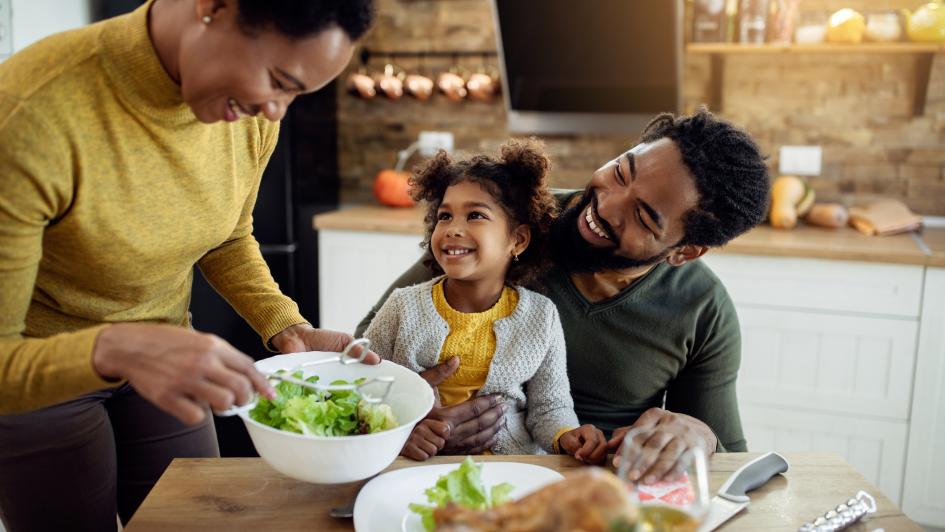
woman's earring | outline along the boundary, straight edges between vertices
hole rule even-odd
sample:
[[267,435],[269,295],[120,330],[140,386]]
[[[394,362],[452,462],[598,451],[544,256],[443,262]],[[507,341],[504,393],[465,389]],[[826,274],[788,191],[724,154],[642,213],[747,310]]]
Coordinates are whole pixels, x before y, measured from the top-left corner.
[[213,18],[209,15],[204,15],[201,20],[205,25],[209,25],[211,23],[212,19]]
[[519,260],[519,255],[517,254],[513,254],[513,262],[518,262]]

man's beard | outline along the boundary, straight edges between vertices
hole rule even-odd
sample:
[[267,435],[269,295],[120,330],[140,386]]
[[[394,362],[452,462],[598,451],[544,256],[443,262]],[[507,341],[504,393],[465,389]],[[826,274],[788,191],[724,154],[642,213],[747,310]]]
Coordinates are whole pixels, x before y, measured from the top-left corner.
[[617,248],[598,248],[587,242],[580,233],[578,227],[578,220],[590,204],[592,197],[588,189],[582,196],[578,203],[562,212],[552,225],[550,233],[550,248],[554,263],[568,273],[593,273],[611,270],[624,270],[645,267],[662,261],[669,253],[670,247],[658,254],[644,259],[628,258],[614,254]]

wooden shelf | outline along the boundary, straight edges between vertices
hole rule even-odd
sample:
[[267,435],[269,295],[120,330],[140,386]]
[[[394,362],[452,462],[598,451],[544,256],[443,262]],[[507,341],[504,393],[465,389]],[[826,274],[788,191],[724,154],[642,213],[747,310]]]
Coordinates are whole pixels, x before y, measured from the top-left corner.
[[945,43],[918,43],[898,42],[896,43],[868,43],[854,44],[832,43],[808,44],[743,44],[721,43],[691,43],[686,45],[686,53],[693,55],[706,55],[710,57],[710,92],[708,100],[711,110],[722,111],[722,75],[727,57],[735,55],[779,55],[830,54],[904,54],[917,56],[916,77],[913,105],[913,116],[923,116],[933,59],[936,54],[945,52]]
[[806,44],[757,44],[703,43],[692,43],[686,45],[686,52],[692,54],[730,55],[743,54],[855,54],[859,53],[896,54],[932,54],[945,52],[945,44],[937,43],[918,43],[896,42],[894,43],[868,43],[854,44],[832,43]]

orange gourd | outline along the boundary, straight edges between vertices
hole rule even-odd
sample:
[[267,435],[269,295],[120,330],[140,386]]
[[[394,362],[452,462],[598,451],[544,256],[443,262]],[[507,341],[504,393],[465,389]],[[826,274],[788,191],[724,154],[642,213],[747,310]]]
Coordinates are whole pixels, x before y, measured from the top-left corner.
[[414,202],[410,195],[409,173],[395,170],[386,169],[380,171],[377,175],[374,182],[373,191],[375,196],[381,204],[393,207],[410,207],[414,206]]

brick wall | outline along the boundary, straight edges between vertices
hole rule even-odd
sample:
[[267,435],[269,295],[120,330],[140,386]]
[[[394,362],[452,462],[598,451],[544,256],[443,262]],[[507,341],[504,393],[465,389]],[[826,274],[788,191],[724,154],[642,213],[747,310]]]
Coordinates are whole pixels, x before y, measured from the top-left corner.
[[[912,55],[850,54],[777,56],[754,55],[728,56],[724,73],[721,116],[747,128],[770,156],[771,169],[776,173],[778,149],[782,144],[819,144],[824,148],[823,175],[810,179],[821,198],[853,202],[866,196],[883,195],[900,198],[921,214],[945,215],[945,54],[935,55],[923,116],[912,116],[917,59]],[[380,98],[367,102],[345,94],[339,95],[339,159],[343,201],[370,201],[370,183],[378,170],[394,165],[397,152],[411,143],[422,129],[453,131],[458,152],[490,152],[508,136],[502,102],[486,103],[471,102],[453,103],[438,95],[424,104],[408,98],[393,102]],[[371,49],[428,50],[494,50],[494,28],[489,0],[379,0],[379,21],[364,43]],[[635,143],[634,137],[584,136],[545,136],[548,149],[554,158],[553,185],[580,188],[595,168]],[[709,57],[693,56],[686,58],[684,99],[688,111],[707,99]],[[866,11],[891,7],[917,7],[923,0],[803,0],[803,9],[825,12],[848,6]],[[423,67],[433,73],[449,68],[453,60],[427,60]],[[460,66],[473,71],[481,66],[482,58],[461,59]],[[405,59],[397,63],[411,71],[418,67],[416,61]],[[372,69],[384,66],[372,61]]]

